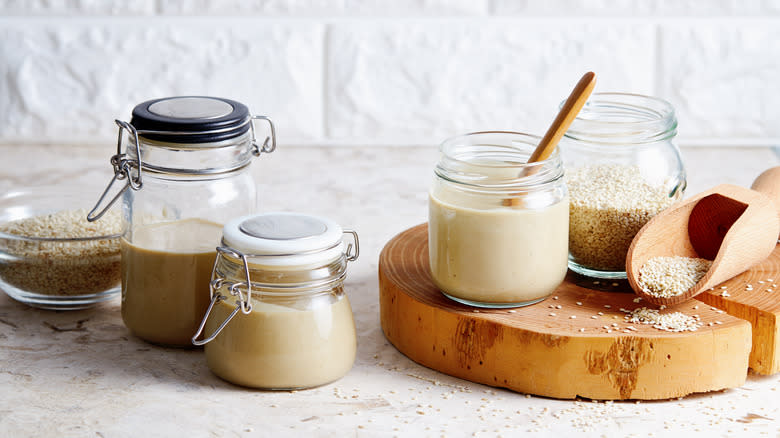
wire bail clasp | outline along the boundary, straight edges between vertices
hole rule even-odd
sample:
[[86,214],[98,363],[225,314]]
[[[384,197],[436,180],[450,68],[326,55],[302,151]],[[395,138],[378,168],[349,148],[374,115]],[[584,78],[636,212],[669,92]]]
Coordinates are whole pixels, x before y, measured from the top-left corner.
[[[240,311],[244,314],[249,314],[252,309],[251,300],[252,294],[252,290],[247,256],[241,252],[228,247],[221,246],[216,248],[217,252],[217,256],[212,271],[212,279],[209,285],[210,291],[211,301],[197,331],[191,340],[193,345],[202,346],[216,338],[217,336],[235,316]],[[228,290],[231,296],[237,297],[236,301],[236,305],[234,309],[212,334],[202,340],[197,339],[203,331],[209,316],[215,304],[220,301],[228,299],[229,298],[216,292],[223,286],[227,284],[223,278],[218,276],[216,269],[221,258],[227,255],[240,259],[243,263],[246,282],[229,283]],[[240,287],[246,287],[246,297],[245,299]]]
[[[348,243],[345,253],[346,261],[351,262],[355,261],[358,259],[360,251],[359,250],[359,240],[357,232],[353,230],[349,230],[345,229],[342,234],[348,234],[352,235],[353,241],[352,243]],[[354,248],[354,253],[352,252]]]
[[[88,214],[86,219],[90,222],[100,219],[128,188],[135,190],[139,190],[142,186],[142,169],[141,162],[140,143],[137,130],[129,123],[115,119],[115,122],[119,128],[117,142],[117,153],[111,157],[110,161],[114,170],[114,175],[108,185],[99,198],[96,204]],[[132,136],[136,155],[136,159],[130,159],[127,154],[122,152],[122,147],[124,135],[124,131],[128,131]],[[101,209],[100,208],[114,184],[117,180],[126,180],[125,184],[113,198]],[[101,210],[96,213],[99,208]]]
[[[252,115],[251,117],[250,124],[252,140],[252,154],[259,157],[262,153],[272,153],[276,148],[276,142],[275,127],[273,123],[267,116]],[[265,138],[264,142],[260,145],[257,139],[254,121],[256,120],[263,120],[267,122],[270,128],[270,136]]]

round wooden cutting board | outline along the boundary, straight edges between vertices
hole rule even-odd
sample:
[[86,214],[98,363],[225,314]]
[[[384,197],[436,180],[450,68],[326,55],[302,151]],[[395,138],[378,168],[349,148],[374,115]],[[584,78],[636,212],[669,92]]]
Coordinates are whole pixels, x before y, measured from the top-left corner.
[[660,399],[741,386],[746,378],[751,347],[751,324],[696,299],[661,311],[698,315],[702,326],[695,332],[668,332],[646,325],[624,322],[625,312],[644,306],[631,291],[626,282],[594,281],[570,273],[552,296],[537,304],[515,309],[479,309],[460,304],[444,297],[431,280],[428,259],[427,225],[423,224],[403,232],[388,242],[379,257],[379,277],[381,325],[387,338],[399,351],[420,364],[447,374],[476,382],[531,394],[558,398],[623,399]]

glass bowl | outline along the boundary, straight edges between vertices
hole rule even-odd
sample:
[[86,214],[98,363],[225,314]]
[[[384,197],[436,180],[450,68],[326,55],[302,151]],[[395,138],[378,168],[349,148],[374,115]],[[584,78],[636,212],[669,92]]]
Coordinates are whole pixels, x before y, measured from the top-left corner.
[[38,187],[12,191],[0,197],[0,288],[13,299],[35,307],[59,310],[82,309],[113,298],[120,292],[120,260],[119,239],[121,235],[121,226],[118,213],[108,214],[95,223],[88,223],[85,218],[95,199],[92,192],[54,187]]

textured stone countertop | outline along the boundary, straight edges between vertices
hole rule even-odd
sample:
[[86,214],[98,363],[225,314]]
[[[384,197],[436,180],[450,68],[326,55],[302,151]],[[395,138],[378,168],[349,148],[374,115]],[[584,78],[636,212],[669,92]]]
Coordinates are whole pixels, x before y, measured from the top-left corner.
[[[0,436],[82,437],[227,436],[518,436],[529,431],[537,437],[585,432],[587,436],[667,436],[685,434],[708,436],[780,436],[780,376],[749,375],[743,387],[667,401],[596,403],[546,399],[476,384],[445,375],[413,363],[387,342],[380,327],[377,276],[378,255],[384,244],[398,232],[427,220],[427,188],[437,153],[435,148],[346,148],[342,147],[300,148],[281,146],[275,154],[256,160],[252,169],[260,186],[262,210],[293,210],[325,215],[361,233],[361,258],[351,265],[346,286],[354,311],[359,338],[357,361],[349,374],[331,385],[295,392],[269,392],[244,389],[222,381],[209,372],[201,350],[164,349],[134,338],[122,324],[118,299],[86,311],[59,312],[33,309],[0,294]],[[111,148],[6,146],[0,148],[0,192],[37,184],[66,184],[92,191],[97,195],[109,180]],[[683,150],[689,177],[689,195],[723,182],[748,186],[761,171],[780,162],[772,149],[692,148]]]

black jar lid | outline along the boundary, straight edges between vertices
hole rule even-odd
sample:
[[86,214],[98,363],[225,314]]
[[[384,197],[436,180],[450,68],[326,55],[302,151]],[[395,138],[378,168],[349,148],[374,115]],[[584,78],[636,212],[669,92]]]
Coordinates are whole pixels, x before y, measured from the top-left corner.
[[250,129],[251,119],[247,106],[229,99],[204,96],[176,96],[150,100],[139,104],[133,109],[131,123],[141,136],[151,140],[176,143],[208,143],[231,139],[244,134]]

